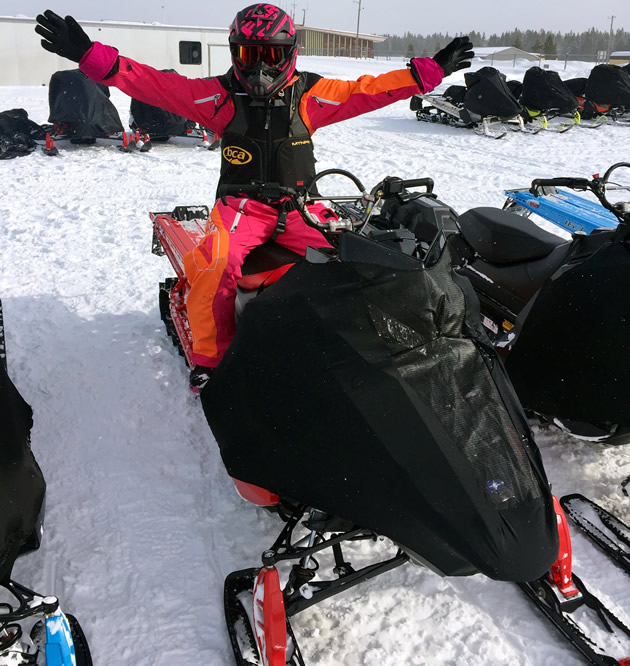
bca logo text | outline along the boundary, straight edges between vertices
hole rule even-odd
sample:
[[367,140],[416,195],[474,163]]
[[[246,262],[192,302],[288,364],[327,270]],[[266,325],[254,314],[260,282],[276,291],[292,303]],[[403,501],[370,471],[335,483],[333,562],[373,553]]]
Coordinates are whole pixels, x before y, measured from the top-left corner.
[[252,155],[244,149],[234,146],[228,146],[222,150],[223,156],[229,163],[237,165],[242,165],[247,163],[252,160]]

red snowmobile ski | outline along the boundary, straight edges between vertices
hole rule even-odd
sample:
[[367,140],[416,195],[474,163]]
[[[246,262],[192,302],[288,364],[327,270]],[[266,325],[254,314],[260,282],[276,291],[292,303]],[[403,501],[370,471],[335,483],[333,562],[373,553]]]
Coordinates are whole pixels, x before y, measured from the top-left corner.
[[[412,221],[405,229],[391,223],[392,204],[416,195],[435,202],[432,179],[387,178],[368,192],[354,175],[337,169],[320,173],[303,193],[274,184],[237,186],[233,193],[269,200],[270,192],[291,198],[307,223],[321,229],[333,248],[310,248],[305,259],[269,243],[247,256],[237,298],[237,333],[226,354],[199,396],[227,471],[243,498],[278,515],[285,524],[272,546],[263,552],[261,566],[231,573],[224,583],[226,623],[237,665],[294,666],[305,663],[290,624],[290,617],[359,583],[411,561],[446,576],[483,575],[511,582],[541,581],[567,590],[565,578],[552,576],[553,567],[566,573],[564,550],[560,561],[557,511],[531,431],[497,353],[481,328],[477,301],[468,281],[454,274],[447,239],[458,231],[444,208],[436,203],[431,223],[437,231],[430,243],[418,242]],[[168,332],[190,365],[191,339],[186,314],[187,283],[182,260],[204,234],[210,211],[204,206],[187,206],[168,213],[152,213],[155,254],[167,254],[177,276],[160,284],[160,310]],[[376,542],[383,536],[391,551],[375,550],[373,563],[354,568],[348,556],[355,542]],[[360,193],[334,197],[315,195],[324,177],[341,175],[354,182]],[[326,202],[338,215],[323,225],[309,215],[310,202]],[[332,570],[327,577],[318,564],[329,558]],[[241,407],[248,410],[248,420],[238,418]],[[314,415],[318,407],[327,408],[325,417]]]

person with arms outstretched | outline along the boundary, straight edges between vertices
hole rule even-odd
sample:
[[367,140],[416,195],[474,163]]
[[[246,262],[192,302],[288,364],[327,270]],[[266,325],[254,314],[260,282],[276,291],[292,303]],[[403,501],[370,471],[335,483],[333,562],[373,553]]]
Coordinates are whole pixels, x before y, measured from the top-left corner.
[[[191,387],[202,388],[223,356],[235,332],[235,293],[244,259],[253,248],[271,240],[303,256],[308,246],[323,247],[328,245],[322,234],[306,224],[299,213],[284,201],[240,195],[237,188],[254,182],[274,183],[303,192],[315,174],[315,161],[311,136],[319,128],[366,113],[435,88],[449,74],[469,66],[474,55],[469,37],[458,37],[433,57],[412,58],[407,67],[376,76],[365,75],[354,81],[332,79],[296,70],[297,49],[295,25],[289,15],[274,5],[258,2],[238,12],[230,28],[229,38],[232,66],[226,74],[208,79],[189,79],[174,72],[163,72],[120,55],[116,49],[91,40],[71,15],[63,18],[49,10],[37,16],[36,32],[41,36],[44,49],[79,63],[79,69],[93,81],[117,88],[133,98],[196,121],[221,137],[221,168],[216,201],[209,218],[206,237],[183,259],[190,288],[187,303],[195,366],[191,372]],[[335,214],[320,203],[309,203],[310,214],[323,221]]]

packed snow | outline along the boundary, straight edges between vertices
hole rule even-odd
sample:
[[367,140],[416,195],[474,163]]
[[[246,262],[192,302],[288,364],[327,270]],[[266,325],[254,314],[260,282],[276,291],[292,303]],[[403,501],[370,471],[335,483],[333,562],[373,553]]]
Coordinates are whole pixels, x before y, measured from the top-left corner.
[[[60,156],[52,158],[40,152],[0,163],[0,294],[4,307],[10,375],[35,412],[32,446],[48,483],[45,533],[40,550],[17,561],[13,578],[44,593],[59,595],[64,608],[78,617],[88,637],[95,665],[188,666],[232,664],[231,649],[223,617],[223,580],[230,571],[259,565],[261,551],[270,546],[279,531],[280,521],[241,499],[225,471],[197,397],[188,390],[186,365],[167,337],[158,310],[158,282],[174,274],[167,259],[152,256],[150,211],[168,211],[180,204],[212,204],[221,156],[179,137],[144,154],[121,152],[114,141],[100,141],[93,147],[59,143]],[[516,586],[481,577],[442,578],[424,568],[406,565],[297,615],[292,624],[308,664],[357,666],[529,664],[535,666],[581,664],[579,656],[542,617]],[[566,133],[510,134],[496,141],[463,129],[417,122],[406,101],[317,132],[314,138],[319,170],[341,166],[352,171],[369,187],[387,175],[434,178],[436,195],[459,212],[481,205],[502,207],[506,188],[525,187],[536,177],[589,176],[629,157],[630,128],[611,124],[595,131],[575,128]],[[630,506],[619,485],[630,473],[629,450],[578,441],[549,426],[534,430],[556,496],[580,491],[628,521]],[[574,561],[584,580],[630,624],[630,586],[626,578],[581,536],[574,535]],[[351,79],[404,66],[402,62],[303,57],[299,68],[331,77]],[[24,108],[38,124],[48,121],[47,87],[0,87],[0,110]],[[563,78],[589,75],[589,63],[552,63]],[[501,69],[511,78],[521,78],[531,63],[511,62]],[[112,98],[126,124],[130,99],[114,89]],[[447,84],[462,82],[460,71]]]

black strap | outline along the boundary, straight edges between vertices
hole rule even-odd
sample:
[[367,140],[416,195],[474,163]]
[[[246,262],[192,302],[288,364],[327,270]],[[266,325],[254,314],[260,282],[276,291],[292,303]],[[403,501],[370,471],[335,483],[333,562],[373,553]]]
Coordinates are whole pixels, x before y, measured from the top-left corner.
[[282,202],[280,206],[276,228],[271,236],[271,240],[274,241],[276,240],[278,236],[286,230],[286,224],[288,212],[287,202]]

